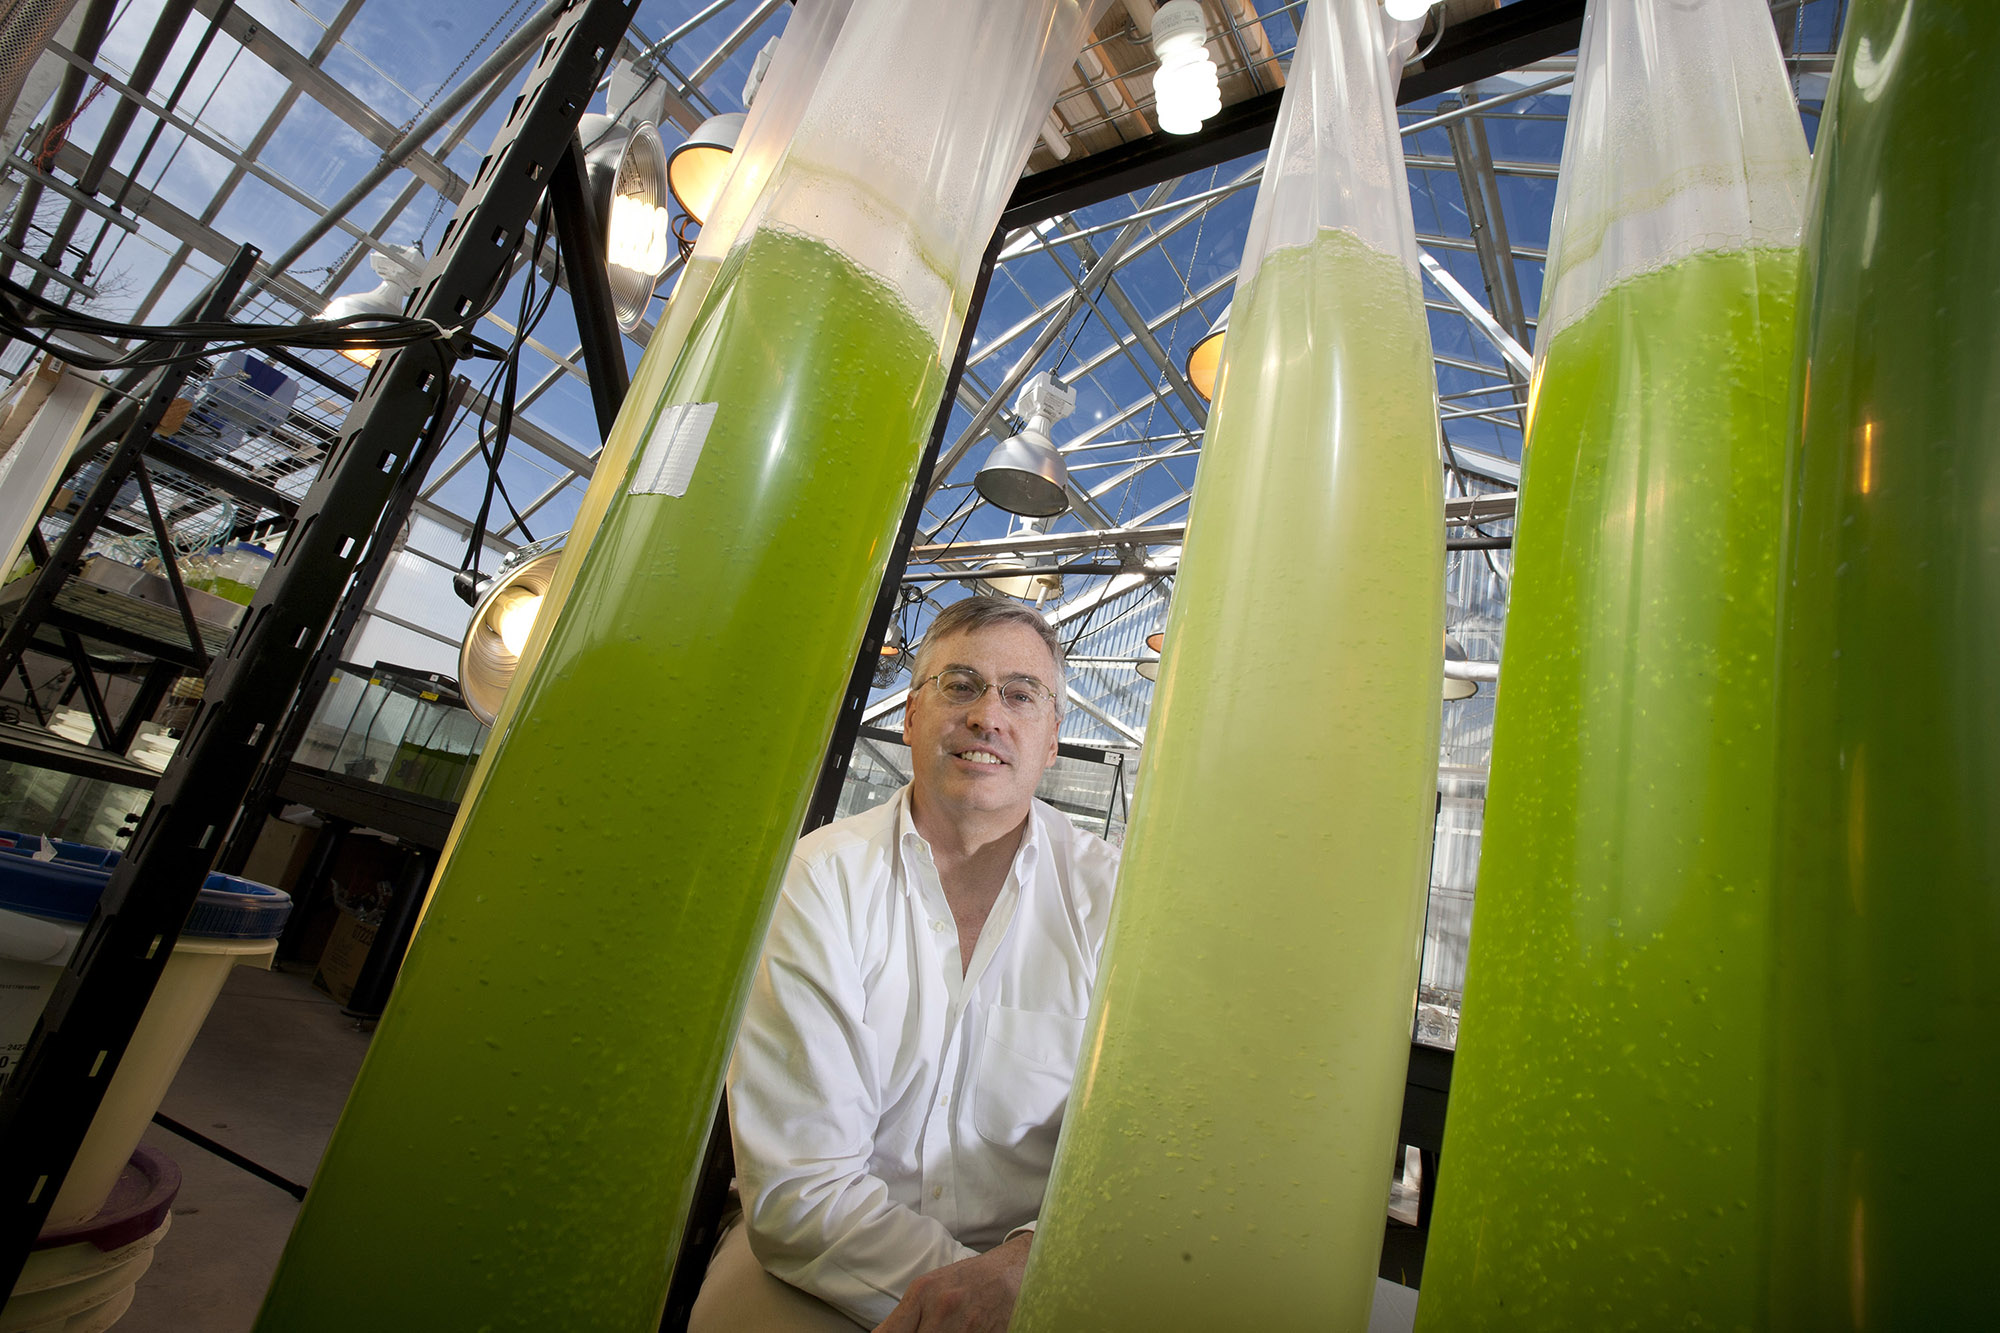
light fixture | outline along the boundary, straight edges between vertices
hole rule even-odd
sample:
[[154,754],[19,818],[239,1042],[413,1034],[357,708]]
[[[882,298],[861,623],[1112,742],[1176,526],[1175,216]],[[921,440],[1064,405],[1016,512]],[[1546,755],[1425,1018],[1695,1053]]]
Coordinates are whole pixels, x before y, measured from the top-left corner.
[[746,118],[745,113],[729,113],[711,117],[700,124],[685,141],[673,149],[667,160],[667,183],[673,198],[697,224],[704,222],[717,200],[728,175],[731,157]]
[[1383,6],[1388,17],[1397,21],[1409,21],[1423,19],[1434,6],[1436,0],[1383,0]]
[[[372,316],[386,320],[401,319],[409,298],[420,281],[425,257],[417,247],[393,246],[370,253],[370,266],[382,281],[373,290],[336,297],[320,313],[319,319],[330,321],[359,316]],[[379,355],[379,348],[362,346],[341,349],[344,356],[365,367],[374,367]]]
[[1454,668],[1459,664],[1469,667],[1482,664],[1469,663],[1465,650],[1457,641],[1447,636],[1444,641],[1445,674],[1443,680],[1442,698],[1446,701],[1460,700],[1474,696],[1478,689],[1477,681],[1465,675],[1454,674]]
[[1146,647],[1152,652],[1156,654],[1163,652],[1164,636],[1164,631],[1157,631],[1148,635],[1145,640]]
[[1138,675],[1149,681],[1156,681],[1159,673],[1160,659],[1156,656],[1141,658],[1134,662],[1134,668]]
[[1069,510],[1067,469],[1049,434],[1049,428],[1075,410],[1075,392],[1046,371],[1029,380],[1016,403],[1014,411],[1028,419],[1020,433],[997,444],[973,480],[978,492],[992,504],[1015,515],[1053,517]]
[[903,633],[899,625],[893,619],[888,626],[878,652],[878,659],[873,676],[873,682],[876,688],[885,688],[893,683],[903,668],[906,647]]
[[[991,587],[1006,596],[1033,601],[1039,606],[1052,597],[1060,598],[1064,585],[1062,575],[1051,568],[1042,572],[1016,573],[982,579]],[[1022,567],[1022,562],[1005,561],[991,563],[988,568],[1005,568],[1019,571]],[[1053,565],[1052,559],[1026,561],[1027,568],[1045,564]]]
[[1161,130],[1175,134],[1192,134],[1221,109],[1218,71],[1207,49],[1207,34],[1199,0],[1170,0],[1153,15],[1152,46],[1159,63],[1153,78],[1156,117]]
[[[1064,587],[1062,575],[1056,570],[1057,557],[1052,554],[1029,555],[1023,558],[1008,558],[986,563],[984,569],[1006,569],[1016,572],[983,579],[989,586],[1003,595],[1033,601],[1039,606],[1051,597],[1060,598]],[[1048,517],[1019,517],[1009,535],[1030,538],[1045,535],[1051,523]]]
[[560,533],[510,552],[492,578],[479,588],[471,619],[461,646],[459,672],[460,688],[466,707],[485,724],[492,725],[514,675],[553,578],[568,533]]
[[656,283],[674,249],[668,208],[666,151],[654,123],[622,121],[601,114],[584,115],[579,127],[590,189],[605,233],[606,268],[619,328],[631,332],[645,315]]
[[1190,384],[1204,401],[1212,401],[1231,309],[1233,302],[1224,308],[1209,330],[1193,347],[1186,358],[1185,375]]

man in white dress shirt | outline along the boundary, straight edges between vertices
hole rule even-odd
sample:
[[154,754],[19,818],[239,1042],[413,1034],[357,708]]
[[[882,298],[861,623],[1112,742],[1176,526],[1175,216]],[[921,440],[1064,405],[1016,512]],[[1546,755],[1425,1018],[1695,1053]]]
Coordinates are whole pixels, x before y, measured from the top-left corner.
[[796,848],[750,994],[728,1081],[742,1219],[720,1242],[691,1322],[693,1333],[880,1328],[885,1333],[1005,1330],[1013,1309],[1068,1097],[1110,906],[1118,853],[1032,795],[1056,751],[1065,688],[1059,643],[1041,616],[1019,603],[972,597],[940,613],[918,651],[905,720],[914,778],[890,803],[811,833]]

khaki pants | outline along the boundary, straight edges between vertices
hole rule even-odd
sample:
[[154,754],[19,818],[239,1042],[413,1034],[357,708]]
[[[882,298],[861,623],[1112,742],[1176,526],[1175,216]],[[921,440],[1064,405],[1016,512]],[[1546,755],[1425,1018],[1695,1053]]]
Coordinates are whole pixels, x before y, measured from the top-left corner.
[[751,1249],[740,1216],[728,1223],[714,1254],[690,1318],[689,1333],[853,1333],[861,1327],[833,1307],[765,1271]]

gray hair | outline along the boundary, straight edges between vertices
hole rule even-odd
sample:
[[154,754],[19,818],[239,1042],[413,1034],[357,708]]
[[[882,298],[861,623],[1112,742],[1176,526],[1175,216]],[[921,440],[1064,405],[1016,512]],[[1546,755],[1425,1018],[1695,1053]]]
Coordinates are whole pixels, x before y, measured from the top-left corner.
[[949,605],[930,623],[915,651],[912,682],[920,683],[931,675],[934,646],[954,634],[972,632],[1000,625],[1017,624],[1032,629],[1048,649],[1055,667],[1055,679],[1048,684],[1054,695],[1056,714],[1059,720],[1064,712],[1066,700],[1066,668],[1064,651],[1055,630],[1039,612],[1023,603],[991,596],[974,595]]

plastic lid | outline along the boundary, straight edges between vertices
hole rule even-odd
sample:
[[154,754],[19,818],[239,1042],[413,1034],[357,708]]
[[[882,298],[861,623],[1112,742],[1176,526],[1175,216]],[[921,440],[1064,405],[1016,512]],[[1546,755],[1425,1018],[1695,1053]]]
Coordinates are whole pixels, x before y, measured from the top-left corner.
[[122,1170],[101,1210],[94,1216],[76,1225],[43,1231],[32,1247],[38,1251],[87,1242],[106,1254],[151,1235],[165,1223],[183,1178],[179,1167],[163,1153],[141,1143]]
[[[55,860],[91,866],[115,866],[123,857],[118,850],[98,847],[57,839],[46,839],[47,843],[55,849]],[[38,854],[44,850],[44,838],[40,835],[0,830],[0,852],[41,859]]]
[[[0,908],[53,920],[82,923],[88,921],[109,877],[109,864],[115,864],[116,852],[56,841],[57,859],[44,861],[33,858],[42,841],[37,836],[0,833],[6,844],[0,846]],[[95,858],[65,856],[68,849],[97,854]]]
[[212,939],[276,939],[288,919],[293,905],[290,895],[273,887],[221,873],[211,873],[183,929],[183,934]]
[[[48,919],[80,923],[88,921],[120,855],[114,851],[58,842],[58,859],[37,862],[27,853],[40,844],[32,835],[0,850],[0,908]],[[181,932],[186,936],[213,939],[268,939],[278,937],[292,912],[292,897],[277,888],[214,872],[208,878]],[[98,854],[95,862],[60,854],[65,847]],[[17,837],[0,832],[0,839]]]

